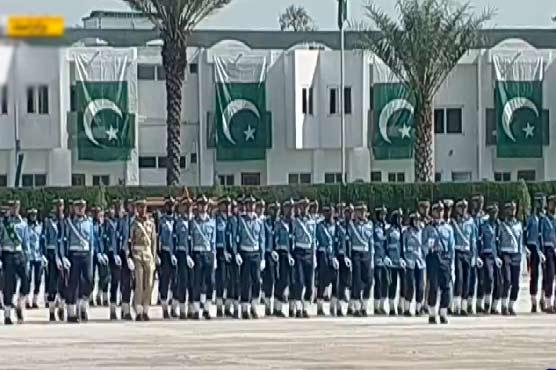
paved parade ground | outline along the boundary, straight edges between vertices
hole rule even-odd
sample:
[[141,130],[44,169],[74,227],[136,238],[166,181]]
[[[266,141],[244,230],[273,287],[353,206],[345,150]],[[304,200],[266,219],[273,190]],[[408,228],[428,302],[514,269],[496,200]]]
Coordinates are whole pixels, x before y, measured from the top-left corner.
[[[26,325],[0,326],[0,369],[98,369],[102,368],[119,369],[348,369],[543,369],[556,366],[556,315],[522,313],[516,317],[491,316],[485,317],[452,318],[448,326],[428,326],[426,318],[379,317],[359,318],[263,319],[252,321],[228,320],[196,321],[161,321],[160,308],[154,307],[151,314],[153,321],[147,323],[107,322],[108,308],[93,308],[90,315],[92,320],[85,324],[47,324],[47,311],[43,309],[26,312]],[[526,289],[521,290],[520,312],[528,309]]]

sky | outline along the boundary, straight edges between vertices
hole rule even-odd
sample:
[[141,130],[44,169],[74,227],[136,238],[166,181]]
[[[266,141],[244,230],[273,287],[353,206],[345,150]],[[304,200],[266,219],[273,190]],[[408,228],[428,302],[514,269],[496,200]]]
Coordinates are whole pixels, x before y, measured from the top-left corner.
[[[336,17],[337,0],[232,0],[231,4],[202,22],[199,28],[214,29],[240,29],[265,30],[278,29],[277,18],[281,11],[291,4],[303,5],[314,19],[321,30],[336,29]],[[81,24],[81,18],[89,14],[91,10],[128,10],[127,6],[120,0],[0,0],[0,14],[43,14],[64,15],[67,27]],[[471,4],[479,9],[487,7],[496,9],[497,13],[490,25],[496,27],[553,27],[551,17],[556,14],[556,2],[552,0],[470,0]],[[363,5],[371,1],[389,13],[394,14],[394,0],[349,0],[349,19],[358,20],[364,19],[364,10]]]

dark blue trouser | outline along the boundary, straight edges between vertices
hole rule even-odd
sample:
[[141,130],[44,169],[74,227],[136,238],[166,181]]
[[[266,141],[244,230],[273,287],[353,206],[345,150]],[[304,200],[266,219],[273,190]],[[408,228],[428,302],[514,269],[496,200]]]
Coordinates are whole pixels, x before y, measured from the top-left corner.
[[549,299],[553,296],[554,292],[554,281],[556,270],[556,256],[555,252],[554,247],[550,246],[545,246],[544,250],[545,250],[546,261],[545,266],[543,270],[543,276],[544,286],[543,288],[545,296],[549,298]]
[[[373,282],[373,273],[371,255],[367,252],[362,252],[352,251],[352,270],[353,286],[351,298],[357,300],[362,299],[370,299],[370,293]],[[386,274],[386,270],[384,267],[384,271]]]
[[[351,288],[352,284],[352,270],[345,265],[345,256],[340,254],[337,258],[339,262],[339,269],[336,271],[334,271],[333,283],[332,288],[332,296],[341,300],[347,301],[347,289]],[[372,278],[372,271],[371,276]]]
[[448,308],[450,301],[451,267],[449,261],[441,260],[437,254],[429,254],[427,257],[427,280],[429,285],[428,306],[436,307],[438,290],[440,290],[440,308]]
[[227,270],[227,265],[224,254],[224,248],[217,248],[216,252],[217,266],[215,273],[215,282],[216,298],[222,299],[224,297],[224,293],[226,286],[226,279],[227,275],[226,268]]
[[468,299],[469,293],[469,280],[471,265],[471,256],[470,252],[456,251],[455,254],[455,277],[454,292],[454,296],[460,297],[464,300]]
[[46,270],[45,279],[45,291],[47,295],[47,301],[54,302],[56,295],[59,291],[59,284],[60,274],[57,267],[56,260],[56,254],[54,250],[46,250],[46,256],[48,263]]
[[92,286],[92,278],[91,257],[89,252],[70,252],[69,259],[71,263],[69,274],[68,288],[67,303],[71,305],[76,304],[77,298],[82,299],[88,299]]
[[206,294],[207,300],[211,299],[214,285],[214,254],[211,252],[193,252],[192,257],[195,263],[193,271],[193,281],[192,285],[193,291],[193,302],[200,302],[201,293]]
[[331,264],[330,266],[330,261],[325,251],[317,251],[317,267],[316,271],[318,278],[316,297],[318,299],[323,299],[325,290],[330,284],[332,280],[333,273]]
[[263,287],[263,291],[265,295],[265,298],[271,298],[274,293],[274,288],[276,281],[276,279],[278,264],[272,259],[270,251],[265,254],[265,269],[262,273]]
[[388,268],[389,277],[388,298],[391,300],[395,300],[398,289],[398,280],[399,282],[399,298],[403,297],[404,291],[404,270],[401,268],[392,267],[394,268]]
[[529,262],[530,268],[530,295],[536,296],[538,292],[539,283],[540,275],[540,258],[537,249],[536,245],[529,245],[529,243],[526,247],[530,252],[530,258]]
[[188,282],[189,269],[187,265],[187,255],[185,251],[179,251],[176,253],[177,261],[177,279],[176,277],[177,284],[177,288],[173,293],[175,298],[181,303],[185,303],[186,299],[187,290]]
[[33,294],[36,295],[39,293],[42,279],[42,275],[43,269],[42,260],[37,260],[39,261],[31,261],[30,263],[29,278],[29,284],[33,281]]
[[260,266],[261,259],[260,252],[241,252],[241,255],[243,262],[240,268],[241,294],[241,303],[247,303],[259,296],[261,286],[260,277],[261,279]]
[[[306,250],[302,249],[295,249],[293,256],[295,260],[294,272],[295,286],[293,299],[300,301],[302,298],[302,294],[305,301],[309,301],[312,299],[313,287],[314,266],[313,265],[313,251],[310,249]],[[303,289],[305,289],[305,293],[303,295]]]
[[[274,294],[277,299],[284,303],[287,303],[286,289],[291,286],[290,275],[290,271],[291,269],[289,264],[288,253],[285,251],[278,251],[279,256],[276,283]],[[293,292],[290,292],[291,295]]]
[[[483,265],[478,271],[479,283],[482,287],[481,291],[477,293],[477,298],[482,299],[484,295],[494,295],[494,286],[496,279],[496,269],[494,257],[489,254],[487,255],[482,255],[479,257],[483,260]],[[489,304],[491,302],[486,302]]]
[[162,302],[165,303],[167,302],[170,285],[173,281],[174,275],[174,267],[171,261],[171,253],[167,251],[161,251],[160,256],[161,262],[159,270],[159,295]]
[[20,296],[24,296],[28,294],[30,289],[29,284],[27,258],[23,252],[2,252],[2,258],[4,273],[4,282],[3,286],[4,300],[4,304],[9,307],[13,305],[13,297],[16,292],[17,283],[18,279],[20,281],[19,294]]
[[[375,284],[374,287],[374,296],[373,296],[375,300],[382,299],[386,299],[388,294],[389,279],[388,272],[386,266],[375,266],[374,273],[374,280]],[[354,279],[354,289],[355,287],[355,277]],[[355,272],[355,266],[354,269]]]
[[404,294],[405,301],[412,302],[415,293],[415,302],[420,304],[423,300],[424,292],[424,269],[420,269],[416,267],[413,269],[407,269],[404,273],[405,281],[404,285],[405,289]]
[[239,274],[240,269],[237,265],[233,257],[232,260],[226,263],[227,280],[226,283],[226,295],[227,299],[235,300],[239,300],[240,293],[239,278],[240,272]]
[[502,271],[502,279],[503,285],[502,291],[501,298],[505,300],[509,296],[511,301],[516,301],[518,296],[519,290],[519,282],[521,266],[521,253],[503,253],[501,257],[503,263],[501,271]]
[[109,257],[110,275],[111,273],[110,297],[110,302],[114,304],[117,303],[118,293],[120,290],[121,294],[121,302],[129,304],[131,295],[131,272],[127,265],[127,260],[125,255],[123,252],[119,254],[121,261],[121,266],[117,266],[115,263],[114,256],[111,252],[108,256]]

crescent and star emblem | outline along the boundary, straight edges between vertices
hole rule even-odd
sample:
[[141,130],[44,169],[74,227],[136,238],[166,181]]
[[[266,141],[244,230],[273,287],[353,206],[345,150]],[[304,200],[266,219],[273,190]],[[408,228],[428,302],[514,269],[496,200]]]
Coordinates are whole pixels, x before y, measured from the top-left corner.
[[[408,109],[413,116],[414,110],[413,106],[408,100],[397,98],[399,99],[394,99],[389,102],[383,108],[379,116],[379,121],[378,125],[380,134],[385,142],[391,143],[388,133],[387,129],[388,123],[391,117],[397,110]],[[410,133],[411,127],[404,124],[403,127],[399,128],[402,139],[406,137],[410,139]]]
[[[232,118],[238,113],[243,110],[249,110],[260,120],[261,117],[258,108],[251,102],[247,100],[243,99],[235,99],[228,103],[222,113],[222,127],[223,133],[226,139],[233,144],[236,145],[236,142],[232,136],[230,131]],[[244,133],[246,137],[246,141],[254,140],[254,135],[256,130],[249,125],[247,129]]]
[[[503,108],[502,123],[502,127],[506,136],[516,143],[516,141],[511,128],[511,124],[512,118],[514,114],[518,109],[525,108],[530,109],[534,112],[537,117],[539,117],[539,112],[536,106],[530,99],[523,97],[517,97],[513,98],[506,102]],[[534,132],[534,126],[530,125],[528,122],[526,126],[523,130],[525,132],[525,136],[528,137],[533,136]]]
[[[94,122],[95,117],[100,111],[105,110],[111,110],[122,119],[123,119],[122,111],[120,109],[113,101],[106,99],[96,99],[90,102],[89,102],[84,112],[83,119],[84,130],[87,137],[89,141],[98,146],[102,146],[95,138],[92,131],[92,126]],[[109,140],[116,140],[118,129],[111,127],[106,132]]]

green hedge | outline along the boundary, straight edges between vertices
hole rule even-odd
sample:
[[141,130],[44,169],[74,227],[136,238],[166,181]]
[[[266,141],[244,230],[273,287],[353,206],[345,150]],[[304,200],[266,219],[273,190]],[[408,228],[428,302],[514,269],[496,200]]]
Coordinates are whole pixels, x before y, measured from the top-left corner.
[[[536,188],[556,189],[556,183],[534,184],[527,184],[523,182],[507,183],[479,182],[477,183],[391,184],[386,183],[334,185],[265,186],[259,187],[232,187],[188,188],[191,195],[204,193],[208,196],[220,196],[225,194],[235,197],[245,193],[271,201],[281,201],[290,198],[306,197],[319,200],[320,204],[333,204],[341,200],[347,202],[365,202],[371,207],[383,204],[390,208],[413,209],[417,201],[422,199],[431,200],[450,198],[455,200],[469,197],[475,193],[483,193],[487,204],[493,202],[503,203],[512,200],[518,201],[522,213],[530,207],[532,185]],[[8,200],[12,198],[20,199],[23,208],[36,208],[43,211],[49,209],[52,200],[58,198],[69,200],[83,198],[90,204],[104,207],[114,199],[122,199],[176,195],[182,194],[183,187],[160,187],[84,187],[25,189],[8,189],[0,191],[0,203],[4,204]]]

